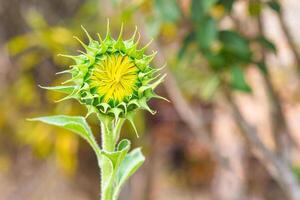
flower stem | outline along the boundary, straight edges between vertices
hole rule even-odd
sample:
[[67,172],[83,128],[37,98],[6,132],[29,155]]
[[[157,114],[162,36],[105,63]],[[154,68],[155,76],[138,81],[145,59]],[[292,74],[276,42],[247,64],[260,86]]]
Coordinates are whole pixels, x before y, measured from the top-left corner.
[[[99,119],[101,123],[101,135],[102,147],[102,151],[109,153],[115,152],[116,151],[116,147],[120,134],[121,129],[125,119],[121,118],[116,119],[112,117],[104,116],[106,117],[98,115]],[[116,194],[115,193],[113,185],[114,176],[116,175],[115,166],[112,166],[112,162],[106,155],[102,154],[100,157],[99,161],[99,165],[101,174],[101,200],[116,200],[117,198]]]
[[[113,168],[112,168],[110,160],[103,155],[101,157],[101,162],[100,166],[101,170],[101,200],[115,200],[113,197],[113,190],[111,180],[113,172],[112,173]],[[102,146],[102,150],[109,152],[113,152],[115,150],[115,146],[116,142],[114,139],[113,134],[113,120],[109,118],[105,118],[107,119],[101,121],[101,132]]]
[[115,149],[115,144],[113,132],[113,120],[109,118],[110,119],[106,119],[102,122],[101,123],[101,129],[102,149],[106,151],[113,152]]

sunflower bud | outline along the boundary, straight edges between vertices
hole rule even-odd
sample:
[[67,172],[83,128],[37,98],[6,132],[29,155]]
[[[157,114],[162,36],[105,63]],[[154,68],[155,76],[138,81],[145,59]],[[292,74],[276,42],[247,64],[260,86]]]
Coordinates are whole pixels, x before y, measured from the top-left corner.
[[45,87],[48,89],[66,91],[69,95],[62,100],[73,98],[77,99],[80,103],[86,105],[88,109],[88,114],[95,113],[102,115],[109,115],[118,118],[127,118],[131,113],[137,109],[144,109],[149,111],[153,114],[155,113],[146,103],[152,98],[163,98],[154,93],[154,90],[163,80],[166,75],[160,76],[159,69],[153,68],[150,64],[157,52],[153,52],[150,56],[145,54],[146,49],[149,44],[142,48],[138,49],[139,37],[136,41],[137,30],[129,40],[122,40],[122,35],[123,25],[117,40],[113,39],[110,32],[108,23],[106,37],[102,40],[100,36],[98,41],[94,40],[82,26],[89,40],[88,44],[83,43],[81,40],[75,37],[81,44],[84,48],[85,52],[81,52],[81,54],[76,56],[66,55],[61,55],[70,58],[75,62],[67,72],[71,73],[72,77],[64,83],[73,82],[73,86],[66,86],[68,89],[64,90],[65,86],[54,87]]

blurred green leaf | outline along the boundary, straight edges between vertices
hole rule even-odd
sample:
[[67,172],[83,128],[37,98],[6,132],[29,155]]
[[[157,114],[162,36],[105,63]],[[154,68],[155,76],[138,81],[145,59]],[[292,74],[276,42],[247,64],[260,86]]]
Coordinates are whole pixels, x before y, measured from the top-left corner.
[[274,53],[277,53],[277,49],[274,43],[269,40],[265,37],[263,36],[261,36],[257,38],[257,40],[265,49],[269,50]]
[[217,1],[218,0],[192,0],[191,7],[191,16],[194,21],[199,21],[209,12],[211,8]]
[[196,33],[192,32],[188,34],[184,39],[182,43],[182,45],[179,51],[177,56],[179,60],[181,60],[185,54],[188,47],[195,39],[195,34]]
[[258,61],[257,66],[264,74],[267,74],[268,72],[267,68],[264,62],[259,62]]
[[251,58],[251,53],[249,45],[249,43],[246,38],[243,37],[239,34],[237,32],[226,30],[227,31],[223,31],[219,32],[221,42],[223,42],[223,45],[224,55],[227,56],[227,59],[237,60],[238,59],[245,62],[249,62]]
[[231,84],[233,88],[244,92],[250,92],[252,91],[250,87],[247,83],[245,79],[244,73],[242,69],[240,67],[236,66],[232,66],[231,69]]
[[203,49],[209,49],[214,41],[216,40],[218,31],[217,28],[217,24],[215,20],[211,17],[207,17],[201,21],[198,25],[197,28],[197,32],[196,37],[198,45]]
[[281,12],[281,6],[279,2],[280,1],[274,0],[270,0],[272,1],[268,1],[267,4],[271,9],[278,13]]
[[158,14],[159,15],[161,20],[167,22],[173,22],[177,21],[180,16],[180,13],[177,2],[176,0],[155,0],[155,9]]
[[225,59],[223,55],[218,53],[214,53],[210,51],[207,51],[203,52],[203,54],[208,61],[210,66],[215,70],[219,70],[224,68],[225,66],[226,68],[226,63]]

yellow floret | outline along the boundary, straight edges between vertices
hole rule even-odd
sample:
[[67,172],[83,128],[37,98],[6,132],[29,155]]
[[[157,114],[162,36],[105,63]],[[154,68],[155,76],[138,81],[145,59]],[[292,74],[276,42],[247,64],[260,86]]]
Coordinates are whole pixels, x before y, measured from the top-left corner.
[[106,55],[98,62],[96,62],[91,75],[91,86],[96,88],[97,93],[103,98],[102,102],[108,102],[112,100],[114,101],[121,102],[125,97],[133,95],[133,93],[136,89],[136,84],[138,76],[138,69],[128,56],[123,56],[120,54],[113,55]]

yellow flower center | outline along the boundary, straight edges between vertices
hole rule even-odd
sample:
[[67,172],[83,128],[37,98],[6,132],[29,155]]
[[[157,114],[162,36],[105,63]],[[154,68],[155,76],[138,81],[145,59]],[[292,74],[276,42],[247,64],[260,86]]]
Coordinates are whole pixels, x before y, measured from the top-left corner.
[[94,67],[91,76],[91,86],[96,88],[97,93],[103,98],[102,102],[108,102],[111,100],[121,102],[124,98],[133,94],[133,92],[136,88],[136,82],[138,77],[137,73],[138,69],[135,65],[129,58],[128,56],[123,56],[118,54],[116,55],[104,55],[103,59],[97,62]]

